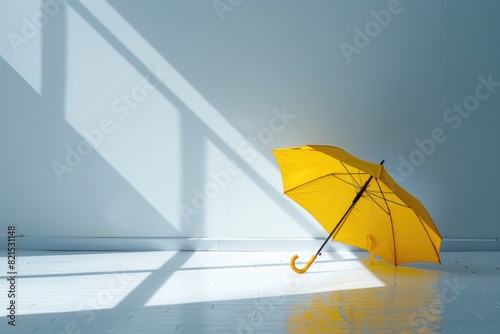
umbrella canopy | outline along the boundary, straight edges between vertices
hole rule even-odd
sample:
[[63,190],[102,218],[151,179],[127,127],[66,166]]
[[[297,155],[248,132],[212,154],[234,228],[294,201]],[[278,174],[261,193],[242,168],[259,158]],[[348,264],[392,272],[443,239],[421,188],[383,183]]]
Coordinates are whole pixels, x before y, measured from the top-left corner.
[[[411,262],[440,262],[439,253],[442,238],[432,219],[421,202],[396,183],[383,166],[362,160],[337,147],[316,145],[309,145],[301,147],[278,149],[273,150],[282,174],[284,193],[303,207],[329,232],[333,240],[341,242],[363,249],[368,250],[395,265]],[[315,255],[309,263],[305,271],[315,258]],[[292,268],[295,260],[296,256],[292,260]]]

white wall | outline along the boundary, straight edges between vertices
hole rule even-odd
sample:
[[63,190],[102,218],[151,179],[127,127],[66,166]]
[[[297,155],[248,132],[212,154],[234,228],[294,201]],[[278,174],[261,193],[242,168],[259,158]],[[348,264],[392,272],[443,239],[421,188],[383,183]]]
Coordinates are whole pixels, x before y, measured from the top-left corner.
[[[210,1],[47,1],[23,1],[8,0],[0,3],[1,106],[0,123],[0,205],[1,235],[9,224],[16,224],[18,232],[27,236],[96,237],[198,237],[202,238],[323,237],[326,233],[300,208],[281,194],[281,179],[270,148],[310,144],[327,144],[341,147],[362,158],[376,162],[385,158],[387,167],[406,189],[416,195],[427,207],[445,238],[500,238],[495,198],[500,184],[496,172],[499,164],[497,127],[500,121],[500,87],[478,88],[480,77],[500,82],[500,47],[498,40],[500,3],[494,0],[472,1],[299,1],[230,0]],[[425,141],[437,127],[447,138],[426,155],[417,152],[416,140]],[[456,103],[472,103],[479,100],[479,107],[464,118],[450,109]],[[389,9],[394,13],[381,27],[370,12]],[[355,27],[372,29],[369,43],[357,34]],[[355,52],[346,57],[342,50],[348,43]],[[400,159],[412,160],[414,166],[403,167]],[[68,150],[79,150],[86,156],[68,154]],[[85,138],[95,146],[89,154]],[[484,100],[473,98],[477,92]]]

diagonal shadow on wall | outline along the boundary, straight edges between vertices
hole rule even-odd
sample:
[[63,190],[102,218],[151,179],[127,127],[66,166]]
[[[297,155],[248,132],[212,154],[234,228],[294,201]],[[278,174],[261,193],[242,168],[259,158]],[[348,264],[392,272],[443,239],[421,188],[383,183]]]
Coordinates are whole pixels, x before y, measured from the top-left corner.
[[[228,145],[218,133],[216,133],[201,120],[199,116],[188,107],[186,103],[180,99],[130,50],[105,26],[84,6],[79,1],[75,1],[68,4],[90,25],[121,55],[138,71],[145,77],[149,77],[161,94],[180,111],[182,118],[183,143],[185,154],[183,157],[183,167],[200,164],[201,159],[205,155],[197,148],[194,154],[185,150],[190,148],[199,147],[203,140],[208,140],[221,150],[230,160],[235,162],[253,181],[271,199],[285,211],[289,213],[304,229],[313,233],[318,230],[313,226],[305,221],[301,213],[287,202],[252,166]],[[190,203],[192,199],[192,192],[185,191],[201,184],[203,180],[201,175],[202,170],[197,170],[194,180],[192,174],[183,176],[183,184],[184,188],[183,198],[184,202]]]
[[[42,87],[42,96],[38,95],[4,60],[0,59],[2,82],[7,83],[0,92],[0,98],[4,104],[4,110],[1,114],[0,131],[1,145],[8,158],[3,160],[2,187],[0,206],[3,224],[18,224],[18,233],[28,236],[45,236],[60,237],[76,235],[94,237],[129,235],[135,231],[126,230],[120,222],[127,221],[136,231],[140,229],[151,236],[156,236],[160,233],[172,236],[180,236],[179,232],[95,151],[86,156],[72,172],[65,175],[64,182],[58,183],[51,165],[55,160],[63,163],[68,154],[64,147],[75,147],[84,139],[71,128],[64,119],[66,75],[65,71],[66,39],[66,26],[65,9],[62,5],[60,13],[50,21],[43,30]],[[33,217],[36,217],[37,224],[33,224]],[[25,228],[29,222],[30,229]]]

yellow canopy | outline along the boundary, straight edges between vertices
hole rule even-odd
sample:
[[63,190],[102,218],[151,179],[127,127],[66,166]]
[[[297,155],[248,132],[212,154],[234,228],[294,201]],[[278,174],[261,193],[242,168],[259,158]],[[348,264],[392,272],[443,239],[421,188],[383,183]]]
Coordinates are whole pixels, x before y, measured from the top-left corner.
[[[411,262],[440,262],[439,253],[442,238],[432,219],[421,202],[396,183],[382,165],[374,164],[357,158],[337,147],[316,145],[309,145],[300,147],[279,149],[273,150],[282,174],[284,193],[306,209],[329,233],[336,229],[332,236],[333,240],[341,242],[370,251],[395,265]],[[350,207],[359,192],[363,193],[342,222],[339,221]],[[368,180],[365,190],[361,191]]]

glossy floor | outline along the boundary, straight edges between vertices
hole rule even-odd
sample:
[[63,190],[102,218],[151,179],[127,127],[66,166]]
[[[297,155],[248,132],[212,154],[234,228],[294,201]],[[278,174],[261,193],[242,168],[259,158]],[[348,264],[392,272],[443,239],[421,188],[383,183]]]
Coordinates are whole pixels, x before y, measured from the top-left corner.
[[[500,252],[442,253],[442,264],[415,264],[395,267],[379,259],[371,266],[365,252],[328,253],[321,256],[305,275],[292,273],[288,263],[292,253],[239,252],[20,252],[16,260],[15,297],[10,299],[7,293],[11,288],[6,268],[7,258],[1,257],[1,296],[3,313],[0,320],[0,333],[194,333],[479,333],[500,333]],[[12,299],[15,303],[15,327],[9,326],[6,307]],[[307,259],[309,254],[302,254],[300,259]]]

